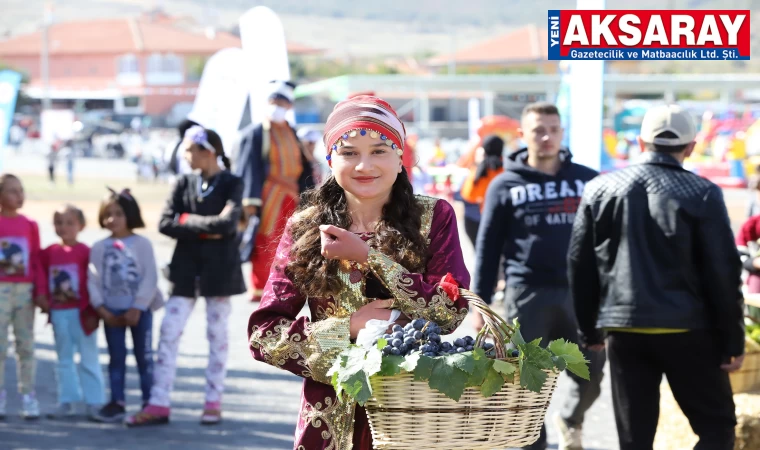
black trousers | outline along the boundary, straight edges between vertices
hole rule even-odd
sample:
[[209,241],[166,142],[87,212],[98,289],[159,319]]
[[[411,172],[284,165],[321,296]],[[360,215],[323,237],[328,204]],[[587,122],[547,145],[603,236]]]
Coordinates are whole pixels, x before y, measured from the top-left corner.
[[663,374],[667,377],[673,395],[689,422],[694,432],[700,439],[694,450],[730,450],[734,449],[736,419],[731,387],[728,374],[720,368],[721,356],[715,343],[716,339],[709,331],[694,331],[685,333],[652,335],[620,332],[610,332],[607,341],[607,352],[610,364],[613,403],[621,450],[652,450],[659,415],[660,389]]

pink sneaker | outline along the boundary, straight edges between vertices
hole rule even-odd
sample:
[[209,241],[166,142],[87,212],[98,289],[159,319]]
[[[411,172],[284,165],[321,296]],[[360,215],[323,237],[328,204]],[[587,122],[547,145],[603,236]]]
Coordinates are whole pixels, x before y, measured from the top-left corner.
[[201,418],[201,425],[214,425],[220,423],[222,419],[221,412],[221,402],[205,402],[204,409]]

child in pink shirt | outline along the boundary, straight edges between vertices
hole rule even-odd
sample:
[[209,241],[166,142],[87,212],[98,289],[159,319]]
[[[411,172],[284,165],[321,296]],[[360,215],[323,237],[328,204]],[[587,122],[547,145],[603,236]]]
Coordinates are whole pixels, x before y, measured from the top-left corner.
[[34,390],[35,361],[34,356],[34,316],[35,304],[47,311],[47,298],[48,291],[41,260],[39,229],[36,222],[18,213],[24,202],[24,191],[20,179],[10,174],[0,175],[0,418],[6,415],[6,394],[4,388],[5,358],[8,342],[8,329],[11,324],[14,330],[17,358],[18,388],[23,397],[21,416],[27,419],[35,419],[39,417],[39,407]]
[[[102,371],[98,358],[97,329],[100,318],[90,304],[87,286],[87,278],[90,250],[86,245],[77,241],[78,233],[85,227],[85,218],[81,210],[73,206],[67,206],[54,213],[54,224],[57,235],[61,238],[61,242],[54,244],[43,250],[43,261],[47,275],[50,294],[50,319],[53,325],[57,355],[58,408],[48,416],[52,418],[62,418],[74,416],[76,412],[75,404],[84,400],[87,408],[87,415],[92,418],[98,411],[104,396],[104,384]],[[74,361],[76,350],[80,355],[80,363],[78,369]]]

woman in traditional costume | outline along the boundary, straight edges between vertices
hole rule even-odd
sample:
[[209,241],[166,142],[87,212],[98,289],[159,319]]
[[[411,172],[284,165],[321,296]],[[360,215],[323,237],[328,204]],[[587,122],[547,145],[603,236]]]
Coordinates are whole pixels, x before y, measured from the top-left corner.
[[[370,96],[358,96],[338,104],[327,121],[324,140],[332,173],[322,186],[307,193],[298,210],[289,221],[280,242],[260,306],[250,317],[248,331],[250,346],[254,358],[304,377],[300,414],[296,428],[294,448],[300,450],[331,449],[372,449],[372,439],[365,410],[348,399],[339,402],[327,374],[337,355],[351,343],[369,319],[389,320],[392,308],[400,310],[406,319],[424,318],[436,322],[444,333],[453,331],[467,315],[467,300],[458,296],[457,287],[469,287],[470,276],[464,264],[454,210],[447,201],[414,194],[402,162],[405,138],[405,128],[393,109],[383,100]],[[307,301],[312,319],[297,316]]]

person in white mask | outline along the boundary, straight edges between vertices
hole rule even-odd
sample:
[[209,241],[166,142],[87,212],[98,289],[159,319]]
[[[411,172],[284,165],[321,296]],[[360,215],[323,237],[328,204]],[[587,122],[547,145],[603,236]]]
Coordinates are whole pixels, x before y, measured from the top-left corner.
[[278,240],[282,234],[287,220],[296,209],[300,193],[314,186],[311,165],[302,153],[296,133],[286,119],[287,112],[293,107],[295,85],[288,81],[273,81],[268,85],[271,89],[265,119],[262,123],[253,125],[243,132],[233,168],[236,175],[240,176],[244,181],[243,204],[247,225],[241,245],[241,258],[252,261],[252,301],[259,301],[268,277]]

